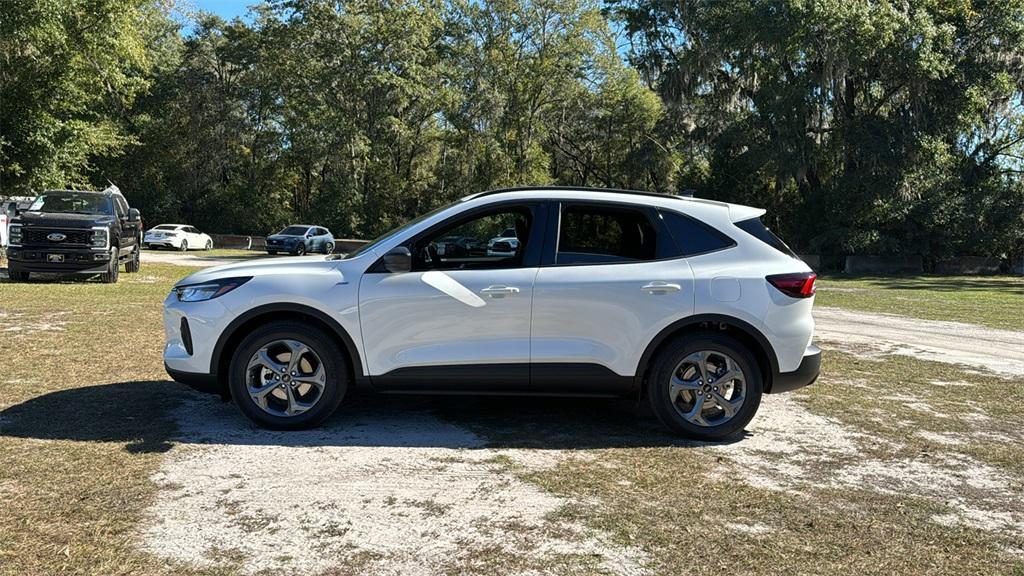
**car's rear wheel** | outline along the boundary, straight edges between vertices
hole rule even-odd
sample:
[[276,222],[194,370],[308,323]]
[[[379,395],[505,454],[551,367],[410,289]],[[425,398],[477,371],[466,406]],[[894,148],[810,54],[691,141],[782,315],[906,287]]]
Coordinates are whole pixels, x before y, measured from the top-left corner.
[[207,251],[212,250],[213,246],[212,241],[212,239],[208,240],[207,240],[206,244],[204,249]]
[[315,326],[292,322],[273,322],[255,330],[240,344],[232,358],[229,374],[229,387],[234,402],[246,416],[261,426],[274,429],[302,429],[319,425],[333,413],[345,395],[348,383],[348,372],[343,354],[331,338]]
[[184,252],[188,250],[188,244],[187,240],[182,240],[181,245],[180,243],[179,249],[180,251]]
[[660,351],[650,374],[647,392],[652,409],[664,425],[675,433],[703,440],[719,440],[742,430],[751,420],[759,407],[763,386],[761,371],[751,352],[742,343],[724,334],[702,333],[689,337],[683,337],[672,340]]
[[335,247],[333,242],[328,242],[323,245],[323,253],[328,255],[333,253]]

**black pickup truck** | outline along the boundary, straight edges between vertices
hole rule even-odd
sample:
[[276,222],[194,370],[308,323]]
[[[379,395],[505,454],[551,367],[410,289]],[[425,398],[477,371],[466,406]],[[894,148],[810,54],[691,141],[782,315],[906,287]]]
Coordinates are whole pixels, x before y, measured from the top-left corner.
[[139,271],[142,224],[138,210],[131,208],[115,185],[101,191],[50,190],[39,195],[26,210],[18,212],[9,227],[8,274],[11,281],[26,281],[32,273],[99,275],[104,283],[117,282],[120,265],[124,264],[128,273]]

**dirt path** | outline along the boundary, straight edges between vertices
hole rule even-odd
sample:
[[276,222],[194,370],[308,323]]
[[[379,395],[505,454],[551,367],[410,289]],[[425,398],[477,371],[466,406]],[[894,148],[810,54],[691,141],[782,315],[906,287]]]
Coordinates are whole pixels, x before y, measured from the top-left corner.
[[238,258],[223,258],[204,256],[202,252],[155,252],[151,250],[145,250],[141,252],[141,261],[144,263],[156,263],[198,267],[209,267],[235,263],[241,260]]
[[1010,331],[957,322],[924,320],[894,315],[872,313],[817,306],[813,309],[816,325],[816,338],[842,349],[860,352],[866,350],[875,353],[908,355],[928,360],[969,365],[1009,376],[1024,375],[1024,332]]

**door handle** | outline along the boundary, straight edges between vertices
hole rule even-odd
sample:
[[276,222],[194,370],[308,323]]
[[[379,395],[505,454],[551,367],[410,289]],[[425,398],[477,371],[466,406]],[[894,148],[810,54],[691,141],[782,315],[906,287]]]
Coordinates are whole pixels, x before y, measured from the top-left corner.
[[658,295],[681,291],[681,285],[674,283],[669,283],[661,281],[653,281],[641,287],[641,291],[649,294]]
[[489,296],[493,298],[498,298],[514,294],[518,294],[520,291],[519,287],[498,285],[493,285],[481,290],[482,294]]

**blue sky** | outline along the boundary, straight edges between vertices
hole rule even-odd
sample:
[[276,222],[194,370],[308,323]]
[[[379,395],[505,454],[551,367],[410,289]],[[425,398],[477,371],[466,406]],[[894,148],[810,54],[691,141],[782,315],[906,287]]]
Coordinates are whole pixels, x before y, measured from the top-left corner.
[[246,12],[248,5],[254,2],[246,0],[193,0],[192,4],[199,9],[214,13],[227,20],[231,20],[236,16],[243,16]]

